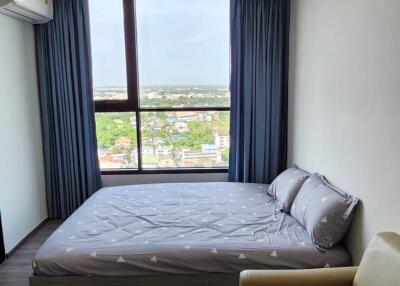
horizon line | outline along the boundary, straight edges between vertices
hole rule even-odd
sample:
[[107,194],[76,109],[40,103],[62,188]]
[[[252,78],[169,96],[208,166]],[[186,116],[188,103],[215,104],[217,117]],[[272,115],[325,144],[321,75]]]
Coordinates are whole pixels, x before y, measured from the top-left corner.
[[[229,87],[229,83],[228,85],[224,84],[203,84],[199,85],[144,85],[139,88],[157,87]],[[93,88],[127,88],[127,86],[93,86]]]

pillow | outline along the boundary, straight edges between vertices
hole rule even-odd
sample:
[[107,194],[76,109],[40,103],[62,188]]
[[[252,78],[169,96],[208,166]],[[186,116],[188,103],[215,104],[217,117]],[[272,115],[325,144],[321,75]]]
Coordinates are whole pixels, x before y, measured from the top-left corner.
[[334,187],[321,175],[317,174],[313,174],[305,181],[291,207],[291,215],[305,228],[314,244],[326,248],[331,248],[342,239],[353,219],[355,206],[357,205],[358,199],[349,195],[342,191]]
[[283,172],[272,182],[267,191],[267,194],[274,198],[277,202],[277,206],[280,207],[283,212],[289,213],[292,204],[297,194],[305,180],[311,175],[307,172],[300,169],[296,166],[288,169]]

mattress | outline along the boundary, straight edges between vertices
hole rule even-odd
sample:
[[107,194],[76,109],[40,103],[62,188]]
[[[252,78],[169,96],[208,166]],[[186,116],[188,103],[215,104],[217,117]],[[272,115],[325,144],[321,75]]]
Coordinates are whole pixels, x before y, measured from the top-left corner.
[[245,269],[286,269],[346,266],[351,264],[349,256],[343,246],[338,245],[328,250],[318,249],[312,244],[305,231],[294,218],[277,210],[274,201],[265,193],[269,185],[257,184],[227,183],[188,183],[176,184],[170,183],[126,186],[101,189],[90,198],[51,235],[38,251],[33,261],[33,270],[36,275],[49,276],[87,275],[98,276],[132,276],[178,274],[235,273]]

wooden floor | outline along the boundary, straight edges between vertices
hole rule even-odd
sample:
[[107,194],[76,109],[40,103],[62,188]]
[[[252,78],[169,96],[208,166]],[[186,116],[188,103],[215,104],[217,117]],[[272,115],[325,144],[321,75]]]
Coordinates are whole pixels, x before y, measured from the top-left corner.
[[61,223],[61,221],[49,221],[44,225],[35,233],[30,237],[27,240],[12,256],[0,265],[0,286],[29,286],[28,278],[32,273],[32,265],[31,267],[32,260],[36,252],[41,245],[47,238]]

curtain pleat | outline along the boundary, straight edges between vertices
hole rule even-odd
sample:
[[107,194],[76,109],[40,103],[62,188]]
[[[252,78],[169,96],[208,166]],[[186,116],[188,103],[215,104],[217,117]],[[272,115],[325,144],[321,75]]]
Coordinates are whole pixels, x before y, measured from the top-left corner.
[[87,198],[101,187],[101,180],[97,152],[95,132],[94,104],[92,90],[90,43],[88,0],[54,0],[54,20],[44,25],[37,25],[35,29],[38,71],[39,77],[41,112],[48,210],[50,218],[66,218],[82,204]]
[[229,181],[270,183],[280,172],[286,168],[287,150],[288,60],[290,0],[231,0],[231,125],[230,134],[231,138],[229,176]]

